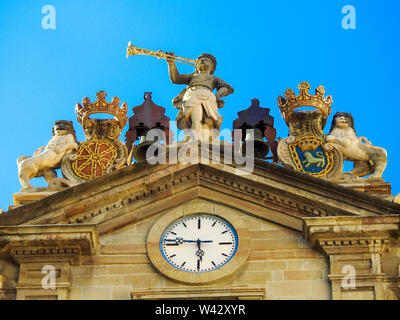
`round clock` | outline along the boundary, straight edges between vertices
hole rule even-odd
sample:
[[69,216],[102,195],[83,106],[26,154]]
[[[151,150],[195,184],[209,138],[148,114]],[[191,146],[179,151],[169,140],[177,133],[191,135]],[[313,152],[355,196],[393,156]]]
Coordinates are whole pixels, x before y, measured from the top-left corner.
[[209,272],[217,269],[227,263],[235,255],[238,245],[238,236],[232,225],[222,218],[213,215],[203,214],[199,214],[179,219],[166,228],[160,239],[160,250],[163,256],[170,265],[180,270],[188,272]]
[[250,240],[246,225],[239,214],[233,209],[228,211],[224,208],[220,210],[213,209],[212,212],[195,212],[188,214],[181,210],[172,210],[162,215],[152,226],[147,236],[147,252],[151,262],[161,273],[174,280],[189,284],[207,284],[228,277],[239,270],[244,266],[250,251]]

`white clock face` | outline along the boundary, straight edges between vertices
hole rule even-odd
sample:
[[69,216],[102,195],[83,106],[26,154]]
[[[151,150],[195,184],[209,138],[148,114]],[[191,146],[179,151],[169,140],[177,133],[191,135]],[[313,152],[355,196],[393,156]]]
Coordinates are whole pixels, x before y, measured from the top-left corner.
[[188,272],[208,272],[219,268],[228,262],[234,255],[237,249],[238,243],[238,239],[237,234],[233,227],[225,220],[217,216],[205,214],[198,214],[190,216],[184,217],[176,221],[166,228],[160,239],[160,249],[163,256],[171,265],[180,270]]

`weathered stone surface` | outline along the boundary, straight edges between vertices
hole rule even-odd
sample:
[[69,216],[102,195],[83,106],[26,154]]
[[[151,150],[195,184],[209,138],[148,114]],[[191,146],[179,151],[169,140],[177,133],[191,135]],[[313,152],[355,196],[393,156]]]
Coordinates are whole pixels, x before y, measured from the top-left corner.
[[[303,232],[304,236],[314,248],[318,249],[329,256],[330,266],[329,278],[332,285],[332,299],[388,299],[399,286],[399,273],[393,275],[393,270],[388,274],[384,274],[381,261],[384,256],[385,271],[388,271],[387,265],[388,261],[397,262],[398,244],[396,240],[399,226],[400,218],[397,214],[388,216],[352,217],[341,217],[309,218],[304,220]],[[388,280],[393,282],[391,289],[387,284]],[[388,249],[394,246],[390,255]]]
[[[245,299],[349,299],[359,298],[395,299],[400,288],[399,268],[400,246],[397,239],[399,223],[400,205],[370,195],[257,160],[253,172],[245,177],[235,174],[235,166],[226,164],[176,164],[151,166],[146,163],[139,163],[8,211],[0,216],[0,297],[7,299],[137,299],[222,297]],[[149,239],[152,228],[163,230],[159,220],[168,215],[189,215],[198,213],[217,214],[228,217],[236,216],[240,221],[240,232],[246,233],[248,256],[242,264],[212,281],[207,281],[207,273],[196,275],[204,284],[191,285],[183,282],[183,277],[169,277],[157,268],[149,257]],[[43,290],[41,270],[46,263],[56,268],[57,285],[55,290]],[[350,264],[356,269],[356,287],[352,292],[342,289],[343,267]],[[158,238],[150,242],[157,247],[159,242]]]

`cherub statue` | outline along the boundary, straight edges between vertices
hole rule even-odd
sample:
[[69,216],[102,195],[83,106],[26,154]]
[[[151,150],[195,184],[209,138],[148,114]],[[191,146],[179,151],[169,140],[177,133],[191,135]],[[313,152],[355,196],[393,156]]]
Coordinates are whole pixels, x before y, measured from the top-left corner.
[[[189,85],[178,96],[173,99],[173,106],[180,110],[176,118],[178,129],[193,129],[196,133],[199,140],[208,140],[210,136],[204,136],[201,129],[206,129],[210,130],[215,129],[219,130],[222,121],[222,117],[218,112],[218,108],[222,108],[225,102],[219,99],[233,93],[233,88],[221,79],[213,75],[216,69],[217,62],[214,56],[204,53],[197,58],[198,64],[194,73],[188,74],[179,74],[173,58],[167,58],[170,79],[172,83]],[[217,89],[216,95],[213,94],[213,89]],[[167,53],[173,56],[173,53]]]
[[46,147],[42,146],[34,152],[33,156],[22,156],[17,159],[19,179],[23,189],[29,189],[33,188],[29,180],[35,177],[44,177],[49,186],[49,187],[59,185],[61,181],[68,185],[68,181],[65,179],[58,178],[55,169],[59,169],[64,156],[68,155],[73,151],[78,151],[78,146],[74,130],[71,121],[62,120],[58,120],[53,127],[52,132],[53,136]]
[[335,145],[343,154],[345,160],[354,161],[354,169],[348,173],[360,177],[372,174],[370,178],[381,178],[387,164],[387,153],[385,149],[380,147],[372,146],[370,141],[369,141],[364,137],[358,137],[355,132],[353,116],[349,113],[341,112],[337,112],[334,116],[329,134],[327,136],[326,141]]

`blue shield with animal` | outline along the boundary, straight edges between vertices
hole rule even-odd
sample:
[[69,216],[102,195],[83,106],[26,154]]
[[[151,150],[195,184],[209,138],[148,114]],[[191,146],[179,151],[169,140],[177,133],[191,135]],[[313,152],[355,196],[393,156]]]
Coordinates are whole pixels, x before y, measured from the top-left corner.
[[296,165],[297,169],[301,172],[310,174],[314,176],[320,177],[325,175],[332,167],[332,161],[333,163],[332,155],[323,148],[323,140],[316,137],[308,136],[296,140],[293,144],[290,145],[290,152],[293,160]]

